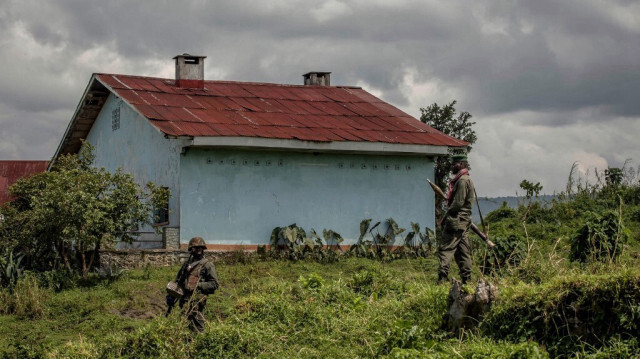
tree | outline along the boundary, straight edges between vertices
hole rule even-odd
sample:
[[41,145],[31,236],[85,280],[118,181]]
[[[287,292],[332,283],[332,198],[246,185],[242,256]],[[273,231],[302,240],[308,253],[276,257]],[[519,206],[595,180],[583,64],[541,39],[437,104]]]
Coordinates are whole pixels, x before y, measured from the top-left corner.
[[614,167],[610,167],[604,170],[606,184],[609,186],[618,186],[622,184],[623,176],[624,178],[623,169]]
[[16,182],[10,189],[11,194],[17,198],[8,207],[3,209],[5,216],[2,227],[3,242],[7,242],[9,237],[14,240],[18,249],[36,261],[52,257],[63,264],[69,270],[79,270],[83,277],[86,277],[102,245],[113,245],[118,239],[129,243],[136,237],[132,229],[152,222],[152,211],[155,205],[167,202],[169,194],[167,190],[148,182],[144,188],[135,183],[132,176],[119,170],[114,173],[109,173],[103,168],[92,167],[94,157],[93,148],[86,142],[78,155],[64,155],[59,158],[52,171],[44,172]]
[[[475,143],[477,139],[475,132],[471,127],[476,123],[470,121],[472,115],[467,112],[463,112],[456,114],[455,106],[457,102],[455,100],[441,108],[436,102],[426,108],[420,108],[421,114],[420,120],[424,123],[446,134],[464,141],[468,142],[469,146]],[[445,190],[449,176],[451,164],[449,156],[438,156],[435,162],[435,175],[434,182],[441,188]],[[443,214],[442,207],[444,201],[436,196],[436,215],[438,222]],[[449,154],[461,151],[449,148]]]

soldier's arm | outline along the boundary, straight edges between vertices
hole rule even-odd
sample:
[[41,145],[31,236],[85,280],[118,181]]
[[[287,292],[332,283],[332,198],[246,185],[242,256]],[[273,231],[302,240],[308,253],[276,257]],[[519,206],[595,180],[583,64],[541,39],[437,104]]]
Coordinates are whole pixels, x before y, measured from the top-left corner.
[[212,294],[218,289],[219,285],[217,275],[214,264],[210,262],[207,262],[204,267],[200,283],[198,285],[200,292],[204,294]]

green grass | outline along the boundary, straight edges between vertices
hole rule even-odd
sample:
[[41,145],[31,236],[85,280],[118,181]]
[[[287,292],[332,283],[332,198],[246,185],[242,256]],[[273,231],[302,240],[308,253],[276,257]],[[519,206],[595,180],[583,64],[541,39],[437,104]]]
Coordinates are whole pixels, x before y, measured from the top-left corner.
[[[626,262],[615,267],[600,265],[580,268],[564,262],[555,265],[554,275],[546,279],[546,272],[534,274],[542,279],[540,283],[518,279],[518,273],[496,280],[500,289],[499,301],[479,330],[453,335],[442,329],[443,316],[447,313],[448,285],[436,285],[436,259],[432,256],[426,259],[401,259],[385,263],[361,258],[343,258],[331,265],[313,262],[264,261],[254,258],[234,263],[216,262],[221,285],[219,291],[209,297],[205,314],[208,320],[205,334],[190,333],[179,309],[164,319],[164,287],[174,276],[179,267],[131,270],[115,281],[93,279],[75,288],[60,291],[44,290],[44,314],[38,319],[14,315],[0,315],[0,356],[9,357],[95,358],[114,357],[209,358],[213,357],[308,358],[355,358],[359,357],[422,358],[548,357],[547,350],[556,355],[567,355],[577,350],[583,356],[604,357],[627,352],[638,353],[638,344],[630,339],[628,333],[637,328],[640,315],[640,298],[632,291],[640,281],[638,260],[626,255]],[[617,307],[622,320],[621,329],[600,337],[603,343],[578,341],[563,331],[554,337],[554,325],[562,325],[545,319],[575,304],[575,298],[584,298],[581,303],[588,313],[597,314],[586,302],[599,298]],[[548,271],[550,261],[525,269],[531,272]],[[480,278],[476,268],[474,279]]]

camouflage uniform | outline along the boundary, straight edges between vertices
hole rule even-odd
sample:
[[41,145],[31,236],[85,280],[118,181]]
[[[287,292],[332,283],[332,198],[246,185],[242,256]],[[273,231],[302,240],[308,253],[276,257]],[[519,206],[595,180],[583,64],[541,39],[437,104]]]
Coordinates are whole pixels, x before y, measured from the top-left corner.
[[203,257],[197,260],[191,256],[189,261],[185,262],[178,273],[176,280],[184,291],[184,295],[180,298],[179,305],[184,311],[186,306],[187,317],[190,322],[190,328],[199,332],[203,332],[205,321],[203,311],[206,305],[207,295],[212,294],[216,291],[219,285],[217,275],[214,264]]
[[439,281],[447,280],[451,261],[454,256],[459,268],[461,280],[465,283],[471,279],[472,260],[468,232],[472,222],[471,217],[472,206],[475,199],[475,192],[473,183],[469,175],[464,174],[458,179],[453,188],[451,203],[445,214],[441,240],[437,255],[439,263],[438,276],[439,274]]

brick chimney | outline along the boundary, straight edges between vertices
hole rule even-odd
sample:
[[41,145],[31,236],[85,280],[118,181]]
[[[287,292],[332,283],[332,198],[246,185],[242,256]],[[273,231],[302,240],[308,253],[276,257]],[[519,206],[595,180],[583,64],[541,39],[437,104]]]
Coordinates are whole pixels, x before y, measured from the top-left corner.
[[330,76],[331,72],[310,72],[303,75],[304,79],[304,85],[311,86],[330,86]]
[[204,88],[204,60],[207,56],[192,56],[194,55],[184,54],[175,56],[175,70],[176,86],[184,88],[195,88],[200,89]]

